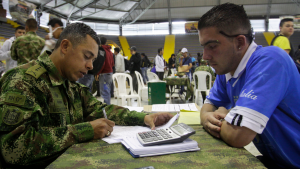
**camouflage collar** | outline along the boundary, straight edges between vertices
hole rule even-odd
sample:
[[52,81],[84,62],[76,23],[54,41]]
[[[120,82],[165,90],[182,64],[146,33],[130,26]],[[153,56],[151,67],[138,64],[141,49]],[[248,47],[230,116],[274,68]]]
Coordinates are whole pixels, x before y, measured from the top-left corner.
[[64,84],[67,79],[66,79],[62,77],[52,61],[49,56],[51,55],[51,52],[47,51],[43,52],[38,58],[38,60],[43,66],[47,71],[49,75],[49,77],[53,86],[56,86]]
[[26,34],[37,35],[36,32],[30,31],[28,32],[26,32]]

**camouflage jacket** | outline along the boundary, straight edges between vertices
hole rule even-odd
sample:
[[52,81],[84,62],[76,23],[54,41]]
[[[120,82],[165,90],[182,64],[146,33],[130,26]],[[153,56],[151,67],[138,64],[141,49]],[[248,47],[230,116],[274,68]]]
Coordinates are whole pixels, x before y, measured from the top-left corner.
[[144,125],[144,118],[146,114],[133,111],[114,105],[107,106],[99,101],[89,92],[89,88],[75,82],[72,82],[62,77],[46,52],[36,60],[15,68],[6,73],[0,81],[1,90],[0,91],[0,139],[1,153],[7,164],[30,165],[38,164],[43,160],[56,158],[67,148],[74,144],[84,142],[93,139],[94,133],[92,125],[88,122],[99,118],[103,118],[103,109],[105,109],[108,119],[112,120],[118,125]]
[[[197,71],[206,71],[210,73],[212,77],[212,83],[211,88],[213,84],[213,82],[214,82],[216,78],[214,73],[210,66],[199,66],[195,69],[195,73]],[[207,83],[207,87],[209,87],[209,79],[208,75],[206,79]]]
[[183,55],[181,54],[183,53],[179,52],[176,57],[175,60],[175,65],[177,72],[178,70],[178,68],[180,64],[180,57]]
[[17,61],[18,65],[21,65],[37,59],[45,45],[45,40],[40,37],[34,32],[30,32],[32,31],[28,32],[23,36],[17,38],[13,43],[11,49],[11,57],[12,59]]

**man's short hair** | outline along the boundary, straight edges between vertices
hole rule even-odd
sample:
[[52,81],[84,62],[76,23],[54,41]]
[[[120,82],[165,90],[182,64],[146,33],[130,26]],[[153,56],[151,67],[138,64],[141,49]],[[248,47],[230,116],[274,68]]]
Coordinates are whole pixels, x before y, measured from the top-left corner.
[[95,40],[98,45],[100,45],[100,41],[96,33],[92,28],[87,25],[83,23],[75,23],[68,25],[62,32],[56,44],[55,49],[57,49],[60,45],[62,41],[62,40],[67,39],[72,43],[73,47],[75,47],[79,44],[84,42],[87,36],[88,35],[89,35]]
[[48,25],[52,26],[50,27],[55,27],[55,24],[57,24],[61,27],[63,27],[63,21],[62,23],[61,19],[57,18],[52,18],[48,23]]
[[160,48],[158,49],[158,53],[159,53],[164,49]]
[[30,18],[26,20],[25,26],[27,26],[30,30],[34,30],[37,29],[38,25],[36,20],[34,18]]
[[24,30],[26,29],[22,26],[18,26],[15,30],[16,33],[19,29]]
[[[238,5],[230,3],[223,3],[225,4],[218,5],[209,10],[209,11],[202,16],[198,22],[198,29],[200,30],[204,28],[211,27],[216,27],[219,31],[223,31],[227,34],[229,35],[240,34],[249,34],[249,38],[248,36],[246,36],[249,42],[253,41],[252,40],[252,34],[250,21],[244,9],[243,5]],[[243,30],[242,32],[239,30]]]
[[171,57],[175,56],[175,54],[172,54]]
[[114,47],[114,51],[118,53],[120,52],[120,48],[116,47],[115,49]]
[[101,43],[101,45],[106,45],[107,39],[105,37],[101,37],[100,39]]
[[291,22],[289,21],[293,22],[294,20],[291,18],[285,18],[281,20],[279,26],[282,27],[283,26],[285,22]]

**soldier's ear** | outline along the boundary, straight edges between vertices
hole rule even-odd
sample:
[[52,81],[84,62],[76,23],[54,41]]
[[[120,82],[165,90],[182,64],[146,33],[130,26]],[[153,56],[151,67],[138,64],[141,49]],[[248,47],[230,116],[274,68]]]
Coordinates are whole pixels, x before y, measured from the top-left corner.
[[64,38],[61,42],[60,46],[62,54],[64,54],[64,56],[67,52],[70,46],[71,45],[69,40],[65,39]]

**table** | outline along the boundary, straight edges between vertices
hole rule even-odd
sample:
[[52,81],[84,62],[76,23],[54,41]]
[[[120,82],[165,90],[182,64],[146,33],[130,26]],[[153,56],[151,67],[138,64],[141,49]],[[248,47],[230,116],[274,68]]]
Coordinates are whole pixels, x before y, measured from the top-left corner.
[[167,77],[167,78],[162,79],[166,81],[166,85],[169,85],[170,98],[171,100],[172,92],[170,86],[171,85],[177,85],[182,86],[180,85],[187,86],[187,89],[185,99],[187,100],[192,96],[194,91],[193,90],[192,85],[191,87],[189,78],[179,78],[171,77]]
[[221,140],[214,138],[205,131],[201,125],[192,126],[197,132],[189,138],[196,140],[201,150],[194,152],[189,152],[159,156],[139,158],[133,158],[125,149],[121,144],[109,144],[101,140],[96,140],[91,142],[73,145],[55,161],[46,168],[50,169],[69,168],[107,168],[112,169],[127,168],[132,169],[141,167],[152,166],[156,169],[186,169],[211,168],[215,169],[220,168],[265,168],[263,164],[256,158],[243,148],[233,148],[227,145]]

